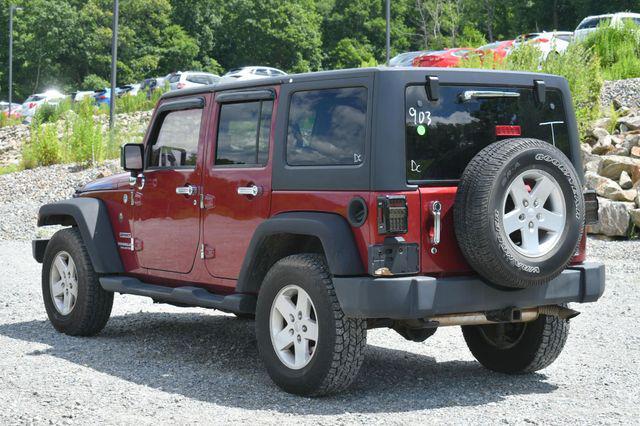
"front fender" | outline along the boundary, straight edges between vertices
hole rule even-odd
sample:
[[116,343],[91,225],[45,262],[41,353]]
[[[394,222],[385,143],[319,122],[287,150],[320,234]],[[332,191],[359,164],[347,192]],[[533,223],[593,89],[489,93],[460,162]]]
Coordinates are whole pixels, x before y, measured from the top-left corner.
[[120,273],[124,271],[110,222],[108,211],[103,201],[95,198],[81,197],[44,205],[40,208],[38,216],[38,226],[54,225],[77,226],[92,262],[95,271],[99,273]]

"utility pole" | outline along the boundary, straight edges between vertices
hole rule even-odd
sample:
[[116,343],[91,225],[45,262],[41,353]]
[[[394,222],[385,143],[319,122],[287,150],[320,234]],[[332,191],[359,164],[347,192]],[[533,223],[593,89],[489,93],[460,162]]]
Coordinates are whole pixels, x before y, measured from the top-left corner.
[[118,30],[119,0],[114,0],[113,11],[112,43],[111,75],[110,103],[109,114],[109,127],[111,131],[114,125],[114,121],[116,85],[117,65],[117,52]]
[[386,65],[389,66],[390,60],[390,21],[391,17],[390,8],[390,0],[386,0]]
[[18,7],[14,5],[10,5],[9,8],[9,60],[8,58],[9,66],[9,71],[8,76],[9,80],[8,87],[8,100],[9,104],[8,109],[8,118],[11,118],[12,108],[12,100],[13,72],[12,68],[13,52],[13,15],[15,11],[22,10],[22,7]]

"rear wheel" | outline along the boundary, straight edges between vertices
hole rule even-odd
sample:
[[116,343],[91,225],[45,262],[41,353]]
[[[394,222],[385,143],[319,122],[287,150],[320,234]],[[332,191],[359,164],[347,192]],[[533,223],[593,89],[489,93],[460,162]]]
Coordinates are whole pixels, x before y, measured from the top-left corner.
[[287,392],[302,395],[322,395],[342,390],[349,386],[356,376],[362,364],[366,342],[366,322],[361,319],[346,318],[339,305],[328,269],[322,257],[314,254],[302,254],[287,257],[279,261],[270,269],[263,282],[258,297],[256,313],[256,332],[259,351],[268,373],[275,383]]
[[77,229],[72,228],[59,231],[53,236],[47,245],[43,261],[42,280],[42,290],[45,307],[48,317],[55,329],[68,335],[83,336],[95,335],[103,329],[110,315],[113,301],[113,293],[103,290],[99,282],[82,239]]
[[563,349],[569,333],[569,321],[554,316],[540,315],[537,320],[525,323],[511,323],[471,326],[463,326],[462,331],[466,342],[474,357],[485,367],[494,371],[511,374],[533,372],[545,368],[555,361]]

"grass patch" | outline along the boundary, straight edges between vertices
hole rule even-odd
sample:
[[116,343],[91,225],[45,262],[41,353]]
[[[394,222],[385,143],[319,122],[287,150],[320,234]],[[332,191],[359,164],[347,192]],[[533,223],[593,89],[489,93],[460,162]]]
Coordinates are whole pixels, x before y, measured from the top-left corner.
[[600,59],[603,77],[607,80],[616,80],[640,77],[640,27],[632,22],[627,22],[624,26],[614,27],[607,24],[591,34],[587,38],[584,42],[585,47],[592,50]]
[[3,175],[16,172],[22,170],[20,166],[16,164],[12,164],[4,166],[0,166],[0,175]]

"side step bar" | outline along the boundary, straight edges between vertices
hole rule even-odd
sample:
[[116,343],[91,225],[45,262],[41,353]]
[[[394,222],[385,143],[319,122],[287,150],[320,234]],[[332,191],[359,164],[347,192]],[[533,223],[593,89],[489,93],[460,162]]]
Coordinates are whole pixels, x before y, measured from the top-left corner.
[[192,286],[176,287],[175,288],[145,283],[133,277],[113,276],[105,276],[99,278],[100,283],[104,290],[114,292],[150,297],[155,301],[173,304],[216,309],[227,312],[251,314],[255,313],[256,299],[254,295],[236,293],[224,296],[214,294],[202,288]]

